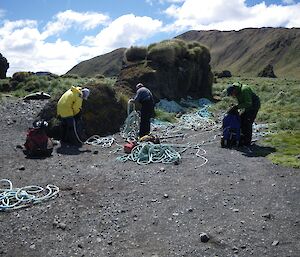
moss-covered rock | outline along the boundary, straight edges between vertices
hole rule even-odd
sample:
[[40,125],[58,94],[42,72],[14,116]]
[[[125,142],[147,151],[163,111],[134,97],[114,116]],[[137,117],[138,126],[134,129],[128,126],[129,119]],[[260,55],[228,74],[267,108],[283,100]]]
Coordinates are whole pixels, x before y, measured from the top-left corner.
[[130,63],[125,61],[115,86],[123,89],[127,88],[128,92],[135,93],[135,85],[140,82],[149,88],[153,93],[156,99],[166,98],[170,100],[177,100],[189,96],[196,98],[203,97],[211,98],[212,90],[213,75],[210,66],[210,55],[209,50],[198,42],[188,42],[177,39],[167,40],[157,43],[149,45],[147,49],[147,54],[144,60],[140,60],[136,62]]

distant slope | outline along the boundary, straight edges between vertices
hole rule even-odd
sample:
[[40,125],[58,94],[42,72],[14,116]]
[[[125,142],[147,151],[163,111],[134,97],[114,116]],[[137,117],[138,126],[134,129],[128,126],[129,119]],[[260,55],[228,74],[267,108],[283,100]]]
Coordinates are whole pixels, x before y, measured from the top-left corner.
[[109,53],[92,58],[92,59],[81,62],[75,66],[69,71],[68,70],[67,74],[74,74],[78,75],[82,77],[92,77],[96,75],[103,75],[107,77],[117,76],[122,66],[122,61],[124,52],[127,48],[119,48]]
[[282,28],[251,28],[238,31],[218,31],[214,30],[208,31],[189,31],[176,37],[182,39],[190,41],[194,40],[199,41],[210,49],[211,55],[211,63],[212,69],[218,71],[225,70],[229,70],[235,75],[252,75],[256,76],[258,72],[262,70],[267,64],[273,64],[275,75],[282,77],[295,77],[300,78],[300,28],[294,28],[290,29]]

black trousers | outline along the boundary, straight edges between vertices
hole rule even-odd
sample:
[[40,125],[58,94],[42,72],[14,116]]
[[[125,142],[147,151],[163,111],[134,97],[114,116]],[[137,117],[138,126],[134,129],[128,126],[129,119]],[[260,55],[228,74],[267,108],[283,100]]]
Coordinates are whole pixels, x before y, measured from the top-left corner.
[[[81,144],[82,143],[78,140],[77,136],[81,139],[83,126],[82,125],[82,121],[80,117],[81,116],[73,116],[75,117],[62,118],[62,123],[63,131],[61,141],[68,144],[76,145],[80,146]],[[76,132],[75,134],[75,130],[76,128]]]
[[150,132],[150,120],[153,116],[154,118],[154,104],[152,100],[148,100],[141,103],[142,107],[141,108],[141,120],[140,124],[139,137],[142,137],[149,134]]
[[246,145],[247,146],[251,145],[252,137],[252,128],[253,124],[258,112],[258,109],[252,109],[254,110],[245,111],[245,112],[241,114],[241,126],[242,140],[242,144]]

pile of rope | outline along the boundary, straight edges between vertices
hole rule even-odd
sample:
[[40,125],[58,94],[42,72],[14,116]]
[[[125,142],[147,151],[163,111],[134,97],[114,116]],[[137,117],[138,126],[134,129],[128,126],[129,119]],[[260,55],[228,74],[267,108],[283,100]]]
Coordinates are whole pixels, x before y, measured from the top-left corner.
[[151,142],[144,142],[142,143],[138,143],[132,150],[130,154],[117,157],[117,160],[124,162],[128,161],[132,161],[138,164],[145,165],[151,163],[162,163],[166,164],[175,163],[179,163],[182,158],[181,154],[189,149],[196,149],[195,155],[204,161],[196,167],[200,167],[206,164],[208,160],[205,156],[206,152],[200,145],[178,144],[154,144]]
[[31,206],[38,203],[49,200],[57,196],[59,192],[59,188],[54,185],[48,185],[44,188],[40,186],[32,185],[19,188],[13,188],[12,182],[7,179],[1,179],[0,182],[2,184],[8,184],[8,186],[4,188],[0,187],[0,211],[9,211]]
[[143,164],[143,165],[151,163],[170,163],[179,162],[181,158],[181,157],[180,153],[175,150],[171,145],[163,144],[154,144],[151,142],[144,142],[142,143],[138,143],[138,145],[133,148],[130,154],[121,156],[122,157],[117,157],[117,160],[125,162],[129,160],[132,161],[136,162],[139,164]]

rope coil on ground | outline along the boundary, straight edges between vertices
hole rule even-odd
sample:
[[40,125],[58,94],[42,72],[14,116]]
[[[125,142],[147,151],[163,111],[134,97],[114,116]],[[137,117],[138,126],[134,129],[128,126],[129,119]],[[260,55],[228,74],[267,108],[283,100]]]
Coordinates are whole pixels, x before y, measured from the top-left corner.
[[121,156],[117,158],[117,160],[125,162],[129,160],[136,162],[143,165],[151,163],[159,163],[157,162],[166,163],[173,163],[177,161],[180,161],[181,157],[180,153],[175,150],[172,146],[164,144],[154,144],[150,142],[143,142],[145,143],[140,143],[132,149],[131,153],[130,154]]
[[5,183],[8,184],[8,187],[0,188],[0,211],[8,211],[28,207],[34,204],[40,203],[51,199],[57,196],[59,192],[59,188],[57,186],[49,184],[44,188],[40,186],[32,185],[19,188],[13,188],[12,182],[7,179],[1,179],[0,182],[1,184]]
[[114,137],[110,136],[106,137],[101,137],[97,135],[93,135],[95,136],[92,136],[85,141],[85,144],[87,144],[95,146],[100,146],[104,148],[106,148],[111,147],[115,140]]

